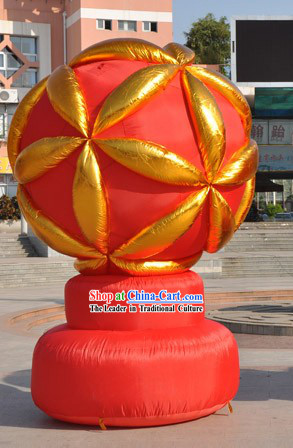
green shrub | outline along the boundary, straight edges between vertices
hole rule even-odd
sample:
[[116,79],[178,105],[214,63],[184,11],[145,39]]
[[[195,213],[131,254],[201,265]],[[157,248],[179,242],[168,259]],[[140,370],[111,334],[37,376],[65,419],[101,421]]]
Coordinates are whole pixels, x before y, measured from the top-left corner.
[[278,213],[280,213],[285,212],[280,204],[273,205],[275,204],[269,203],[266,207],[266,212],[269,217],[273,217]]
[[0,199],[0,220],[16,220],[20,219],[20,211],[16,196],[15,196],[11,198],[7,195],[3,195]]

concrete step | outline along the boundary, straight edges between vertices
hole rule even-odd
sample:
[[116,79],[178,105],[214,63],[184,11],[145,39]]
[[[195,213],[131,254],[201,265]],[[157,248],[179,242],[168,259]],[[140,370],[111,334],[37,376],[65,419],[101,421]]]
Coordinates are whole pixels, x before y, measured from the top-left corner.
[[274,291],[267,290],[269,291],[243,291],[219,293],[205,293],[205,299],[206,309],[208,310],[210,305],[217,303],[222,305],[224,303],[233,303],[262,302],[267,302],[276,301],[274,302],[283,301],[293,301],[293,291],[286,291],[278,290]]
[[12,275],[22,273],[27,274],[25,273],[47,272],[58,272],[56,273],[63,271],[74,270],[73,265],[73,263],[71,263],[67,265],[57,265],[59,264],[53,265],[39,265],[41,266],[33,265],[23,265],[17,264],[13,266],[9,264],[5,265],[1,265],[1,269],[0,276],[4,273],[10,274]]
[[[251,272],[245,273],[237,272],[235,273],[223,273],[221,277],[224,278],[244,278],[259,277],[259,275],[262,275],[262,277],[266,277],[271,278],[275,273],[270,273],[266,272],[259,274]],[[281,278],[288,278],[288,277],[293,279],[293,277],[292,273],[287,273],[281,272],[283,273],[278,273],[278,277]]]
[[293,261],[292,259],[288,260],[284,259],[284,260],[277,259],[267,260],[255,260],[243,259],[238,259],[234,258],[236,259],[223,259],[222,262],[222,266],[225,267],[232,266],[230,267],[237,266],[249,266],[255,269],[262,269],[265,265],[266,269],[267,267],[276,268],[279,266],[283,267],[284,266],[293,267]]
[[3,253],[0,252],[0,258],[17,258],[23,256],[36,256],[36,254],[31,252],[30,250],[25,250],[17,249],[19,250],[11,251],[10,251]]
[[0,281],[0,288],[18,287],[27,286],[44,286],[48,284],[52,284],[61,283],[65,285],[66,282],[71,278],[78,274],[77,272],[63,276],[62,275],[51,277],[44,277],[26,278],[24,277],[19,280],[10,280]]
[[251,266],[238,266],[232,267],[226,268],[228,267],[223,266],[222,273],[223,274],[239,272],[247,273],[248,272],[255,273],[256,275],[260,275],[265,272],[273,276],[277,276],[281,273],[288,273],[293,274],[293,267],[289,268],[278,266],[280,267],[269,267],[261,268],[256,270],[255,267]]
[[278,244],[282,244],[287,243],[292,244],[293,242],[293,236],[291,237],[287,236],[286,238],[282,238],[278,239],[274,238],[252,238],[254,237],[246,238],[235,238],[235,237],[231,240],[227,246],[238,243],[239,244],[252,243],[257,243],[261,244],[265,243]]
[[[257,272],[260,276],[261,274],[262,273],[267,272],[272,274],[279,275],[279,273],[288,273],[293,274],[293,266],[289,267],[283,266],[277,266],[279,267],[275,267],[269,268],[271,267],[265,267],[261,269],[258,269]],[[256,271],[254,267],[252,266],[243,265],[241,266],[228,266],[230,267],[224,266],[222,268],[222,274],[233,273],[240,271],[238,272],[254,272]]]
[[1,246],[0,244],[0,252],[10,251],[17,250],[21,248],[22,249],[26,249],[33,250],[32,246],[26,243],[27,244],[16,244],[12,243],[14,244],[9,244],[6,246]]
[[288,240],[292,241],[293,236],[293,232],[292,234],[288,234],[280,235],[281,234],[275,235],[268,235],[270,234],[258,235],[260,234],[254,235],[255,234],[239,236],[236,233],[231,241],[231,242],[236,241],[249,241],[253,240],[258,241],[273,241],[271,242],[278,241],[284,241]]
[[268,222],[245,222],[241,225],[239,231],[248,229],[253,230],[258,229],[262,230],[273,229],[277,228],[292,229],[293,227],[293,223],[292,221],[280,222],[270,221],[266,221]]
[[66,321],[65,317],[64,306],[61,305],[48,308],[42,308],[29,311],[18,314],[16,314],[10,318],[9,322],[9,326],[20,332],[28,333],[26,332],[33,330],[37,327],[43,328],[44,325],[53,323],[62,323]]
[[227,247],[227,251],[231,251],[236,252],[236,251],[241,252],[249,252],[253,251],[253,252],[257,251],[259,252],[268,251],[266,252],[273,251],[278,251],[282,252],[290,250],[293,251],[293,247],[290,245],[289,247],[288,245],[284,246],[271,246],[248,244],[244,244],[246,245],[235,245]]
[[[245,264],[243,263],[249,264],[252,266],[256,267],[256,263],[267,264],[271,265],[273,264],[275,265],[279,263],[283,265],[284,264],[293,264],[293,257],[283,257],[261,258],[255,257],[247,258],[242,256],[240,257],[235,257],[223,258],[222,260],[222,264],[225,265],[233,263],[234,264]],[[257,265],[257,267],[261,267],[259,266]]]
[[4,254],[8,252],[12,252],[22,250],[26,250],[33,251],[33,248],[31,246],[27,245],[17,245],[13,246],[8,246],[4,248],[2,247],[0,247],[0,253],[2,253]]
[[32,286],[36,285],[43,286],[47,284],[61,283],[65,284],[68,279],[78,274],[78,273],[73,266],[74,259],[54,259],[52,260],[44,258],[32,258],[24,260],[20,258],[11,259],[7,258],[7,262],[1,262],[0,269],[0,288],[18,287],[27,286]]
[[[280,267],[272,267],[274,268],[265,267],[261,269],[257,270],[257,272],[260,275],[265,272],[271,273],[272,275],[277,276],[282,273],[293,274],[293,267],[289,267],[283,266],[284,267],[278,266]],[[252,266],[240,266],[230,267],[223,266],[222,269],[222,274],[232,274],[239,271],[244,273],[246,272],[250,272],[255,273],[256,271]]]
[[246,238],[247,236],[251,237],[252,236],[260,237],[267,236],[274,236],[282,238],[283,236],[287,235],[291,235],[293,234],[293,230],[288,231],[283,229],[277,229],[274,231],[268,231],[270,230],[262,231],[253,231],[247,230],[237,231],[234,236],[236,238]]
[[30,278],[24,277],[19,280],[14,279],[2,281],[1,279],[0,284],[1,285],[5,285],[9,286],[10,285],[11,287],[26,284],[32,285],[30,284],[47,283],[66,282],[68,279],[74,276],[79,273],[75,272],[77,273],[74,273],[62,276],[47,277],[45,276],[38,276],[38,278]]
[[22,245],[26,245],[31,246],[31,245],[30,241],[26,238],[21,238],[23,239],[16,239],[9,241],[0,239],[0,247],[15,246],[19,245],[21,243]]
[[20,277],[31,277],[33,278],[40,275],[50,277],[56,276],[64,274],[65,275],[69,275],[77,271],[71,268],[66,269],[46,270],[40,271],[42,270],[36,271],[18,271],[13,273],[5,272],[1,272],[0,277],[0,281],[3,281],[4,276],[7,279],[16,279]]
[[70,272],[59,273],[59,275],[55,274],[56,275],[50,275],[42,274],[40,273],[36,276],[32,274],[28,275],[23,275],[14,277],[12,276],[6,276],[6,278],[0,277],[0,283],[10,283],[12,282],[19,283],[31,281],[40,281],[40,279],[55,280],[58,278],[69,278],[70,276],[74,276],[78,274],[78,272],[76,271],[68,271]]
[[27,236],[23,236],[15,234],[16,235],[10,235],[2,234],[0,237],[0,258],[19,258],[36,257],[37,254],[30,242],[29,238]]
[[234,244],[261,244],[267,244],[276,245],[280,244],[281,245],[288,244],[292,246],[293,244],[293,237],[291,238],[285,238],[281,240],[269,239],[257,239],[253,238],[245,239],[232,239],[228,245],[226,246],[228,247]]
[[[277,262],[272,263],[266,262],[258,262],[257,269],[269,268],[273,268],[284,267],[293,268],[293,263],[291,262],[279,261]],[[222,267],[228,268],[229,267],[250,267],[254,269],[256,269],[256,264],[252,262],[249,262],[249,260],[242,261],[242,262],[238,260],[233,260],[235,261],[226,262],[226,261],[222,263]]]
[[44,279],[40,281],[28,281],[20,283],[1,283],[0,281],[0,289],[12,288],[33,287],[43,287],[48,285],[52,285],[59,284],[65,285],[66,283],[72,276],[65,277],[67,278],[58,277],[55,279],[49,280],[51,279]]

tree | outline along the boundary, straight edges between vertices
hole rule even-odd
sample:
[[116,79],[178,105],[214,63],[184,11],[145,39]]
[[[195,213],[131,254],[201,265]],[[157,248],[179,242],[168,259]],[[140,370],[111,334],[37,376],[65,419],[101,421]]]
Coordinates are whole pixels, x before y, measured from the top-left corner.
[[229,64],[230,60],[230,26],[225,16],[217,20],[213,14],[209,13],[203,18],[198,19],[198,21],[193,23],[189,31],[184,33],[186,38],[186,45],[194,51],[196,56],[195,63],[200,64],[218,64],[223,66]]

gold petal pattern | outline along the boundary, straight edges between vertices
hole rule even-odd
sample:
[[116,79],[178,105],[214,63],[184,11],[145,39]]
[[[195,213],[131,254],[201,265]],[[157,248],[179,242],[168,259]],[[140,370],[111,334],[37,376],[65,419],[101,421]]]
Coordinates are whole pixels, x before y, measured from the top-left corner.
[[179,70],[179,66],[167,64],[161,65],[150,66],[139,70],[131,75],[114,90],[106,99],[99,113],[94,126],[93,135],[97,134],[112,126],[141,107],[152,97],[156,94],[161,92],[164,87],[169,83]]
[[13,116],[10,127],[8,136],[7,147],[10,164],[13,171],[15,163],[17,157],[19,153],[19,147],[23,132],[28,122],[29,116],[33,108],[37,103],[45,90],[48,77],[46,77],[33,87],[26,95],[18,106]]
[[244,193],[241,202],[237,211],[234,218],[235,218],[235,226],[234,231],[236,231],[242,223],[244,220],[249,210],[253,200],[255,188],[255,177],[251,179],[246,183]]
[[179,64],[188,64],[193,62],[195,58],[195,53],[189,48],[183,45],[176,43],[171,42],[173,43],[168,43],[163,49],[175,59],[176,59]]
[[151,275],[160,275],[176,273],[184,272],[188,269],[200,259],[202,252],[200,252],[191,257],[187,257],[182,259],[166,261],[147,261],[143,260],[131,261],[120,258],[116,258],[110,255],[110,258],[114,265],[131,275],[142,275],[146,276]]
[[233,154],[231,158],[228,162],[220,171],[215,177],[214,184],[223,185],[238,185],[243,183],[248,180],[254,176],[257,170],[258,164],[258,152],[257,145],[255,141],[251,140],[249,144],[241,148]]
[[[85,50],[72,60],[69,66],[58,67],[49,78],[42,81],[30,91],[18,108],[13,118],[8,139],[9,158],[16,177],[20,183],[30,182],[57,165],[85,142],[78,159],[73,186],[73,208],[78,223],[89,245],[71,236],[36,208],[23,185],[18,185],[18,198],[22,212],[36,234],[51,247],[60,252],[77,258],[75,266],[78,271],[89,276],[108,273],[108,260],[127,273],[133,275],[154,275],[182,272],[198,261],[202,252],[183,259],[162,261],[149,259],[170,246],[190,228],[200,213],[206,200],[209,199],[209,230],[205,250],[215,252],[225,245],[244,219],[253,199],[255,181],[253,177],[257,168],[257,147],[255,142],[248,143],[251,125],[251,116],[249,107],[241,92],[224,76],[197,66],[183,66],[191,63],[195,56],[192,50],[182,45],[170,43],[163,49],[145,41],[134,39],[119,39],[98,43]],[[90,128],[86,103],[72,67],[95,61],[121,59],[144,61],[153,64],[138,71],[129,77],[109,95],[102,106],[94,125],[94,136],[117,123],[140,108],[155,95],[160,93],[180,70],[182,74],[184,89],[205,172],[201,172],[187,160],[158,144],[133,138],[90,139]],[[94,142],[109,156],[122,165],[135,172],[160,182],[172,185],[196,186],[201,188],[179,204],[175,210],[143,229],[109,255],[108,251],[109,223],[106,195],[94,146]],[[31,111],[46,89],[54,109],[60,116],[78,130],[83,137],[60,137],[44,138],[30,145],[19,154],[20,141]],[[226,165],[221,167],[225,151],[225,130],[222,115],[209,88],[214,88],[230,102],[240,115],[247,137],[247,143],[233,155]],[[218,190],[211,185],[239,185],[246,182],[244,193],[234,219],[230,206]]]
[[97,43],[89,47],[80,53],[70,61],[69,65],[73,67],[101,60],[122,59],[144,61],[151,63],[166,64],[177,64],[177,61],[160,47],[152,43],[142,40],[125,38],[127,39],[112,39]]
[[103,255],[102,257],[98,259],[86,260],[81,260],[79,259],[75,260],[74,265],[75,269],[82,274],[87,275],[96,275],[104,273],[106,273],[106,270],[108,262],[107,256]]
[[87,107],[82,93],[74,72],[70,67],[63,65],[54,70],[48,79],[47,86],[47,92],[51,103],[54,109],[60,116],[74,127],[83,135],[88,138],[89,134],[89,127]]
[[210,253],[214,253],[220,249],[230,240],[234,233],[235,221],[230,207],[224,198],[215,188],[211,187],[210,194],[209,221],[209,231],[207,240],[205,250]]
[[213,88],[221,93],[233,106],[238,112],[241,118],[247,138],[249,139],[251,130],[252,120],[250,108],[245,98],[237,87],[226,77],[220,73],[197,66],[187,67],[187,70],[199,79],[209,85]]
[[107,204],[105,192],[99,166],[94,152],[92,147],[92,143],[88,141],[85,146],[79,157],[77,164],[76,172],[73,185],[73,206],[76,218],[83,233],[89,242],[93,244],[103,254],[107,253],[108,229]]
[[50,138],[43,138],[26,147],[19,155],[16,160],[14,172],[15,178],[21,183],[27,183],[39,177],[43,174],[57,165],[68,156],[85,141],[85,139],[76,137],[54,137]]
[[32,202],[28,194],[23,186],[19,184],[18,187],[17,198],[20,206],[25,218],[32,228],[35,234],[49,246],[55,250],[69,256],[83,258],[99,258],[104,257],[94,248],[86,245],[74,238],[73,238],[42,213]]
[[188,185],[192,186],[207,183],[201,171],[185,159],[161,146],[151,142],[128,138],[123,139],[94,139],[94,142],[109,156],[122,165],[137,173],[141,174],[149,178],[162,182],[175,185]]
[[123,245],[111,254],[115,257],[123,257],[129,259],[144,259],[157,254],[163,251],[181,236],[190,228],[201,211],[209,190],[209,186],[192,194],[185,200],[172,212],[145,228]]
[[199,147],[208,181],[212,182],[222,162],[225,152],[225,128],[221,113],[214,98],[204,84],[187,71],[183,75],[183,82],[185,89],[191,116],[195,130]]

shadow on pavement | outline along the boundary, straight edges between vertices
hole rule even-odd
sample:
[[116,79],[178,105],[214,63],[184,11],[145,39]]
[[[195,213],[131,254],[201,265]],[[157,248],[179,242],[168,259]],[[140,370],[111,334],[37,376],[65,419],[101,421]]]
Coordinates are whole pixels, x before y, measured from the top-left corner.
[[[32,400],[30,390],[30,384],[31,370],[20,370],[7,375],[0,386],[0,426],[30,428],[52,429],[69,430],[100,431],[98,426],[82,426],[63,422],[55,420],[47,416],[35,406]],[[234,401],[256,401],[279,400],[288,400],[293,401],[293,367],[280,371],[241,369],[240,387]],[[133,428],[110,428],[122,430],[125,429],[131,430]]]
[[33,402],[30,391],[31,370],[22,370],[20,371],[16,371],[6,376],[3,381],[6,384],[0,384],[0,400],[1,404],[0,411],[0,426],[31,428],[70,430],[80,430],[97,429],[97,427],[85,427],[55,420],[49,417],[36,407]]
[[293,401],[293,367],[281,370],[265,370],[241,369],[239,390],[234,400],[243,401],[256,401],[279,400]]
[[0,298],[0,302],[1,301],[7,302],[6,301],[12,302],[27,303],[27,302],[32,303],[37,303],[42,305],[43,301],[55,303],[59,305],[63,305],[64,303],[64,298],[50,298],[46,299],[40,298],[17,299],[11,298]]
[[227,307],[221,308],[221,311],[248,311],[258,313],[279,313],[292,314],[293,312],[293,307],[292,305],[274,304],[253,304],[249,305],[242,305],[230,307]]

